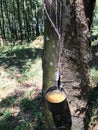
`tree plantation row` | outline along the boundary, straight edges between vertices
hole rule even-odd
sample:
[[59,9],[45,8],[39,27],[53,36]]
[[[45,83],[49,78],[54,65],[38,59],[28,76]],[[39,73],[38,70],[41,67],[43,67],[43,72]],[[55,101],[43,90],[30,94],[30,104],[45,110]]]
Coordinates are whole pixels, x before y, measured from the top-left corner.
[[42,0],[6,0],[1,0],[0,3],[0,39],[6,40],[7,41],[14,42],[18,40],[22,40],[21,41],[25,40],[29,41],[34,39],[34,37],[39,35],[43,33],[43,10],[42,6],[43,6]]

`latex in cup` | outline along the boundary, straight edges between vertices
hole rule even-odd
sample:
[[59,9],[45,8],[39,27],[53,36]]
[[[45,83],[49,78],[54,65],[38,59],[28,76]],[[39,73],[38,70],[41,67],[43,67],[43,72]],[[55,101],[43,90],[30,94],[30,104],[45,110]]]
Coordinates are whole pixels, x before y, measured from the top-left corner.
[[63,112],[65,108],[66,104],[66,95],[64,89],[60,87],[58,90],[54,85],[53,87],[51,87],[47,89],[46,88],[45,94],[45,98],[47,102],[49,109],[53,114],[59,114]]

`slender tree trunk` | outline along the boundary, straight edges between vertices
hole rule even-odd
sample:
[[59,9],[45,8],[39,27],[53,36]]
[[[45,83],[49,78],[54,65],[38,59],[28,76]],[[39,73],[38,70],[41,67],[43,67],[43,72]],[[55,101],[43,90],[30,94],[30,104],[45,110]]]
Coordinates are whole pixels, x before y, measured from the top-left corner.
[[36,24],[36,36],[39,36],[40,35],[39,28],[39,24],[38,11],[38,2],[36,2],[36,7],[35,12]]
[[18,16],[18,19],[20,31],[20,36],[19,37],[21,38],[21,42],[23,40],[22,33],[22,25],[21,20],[20,7],[20,1],[18,0],[16,1],[17,7],[18,14],[17,12]]
[[1,0],[1,13],[2,21],[1,28],[2,32],[1,30],[2,34],[2,38],[5,39],[6,39],[5,33],[5,29],[4,24],[5,24],[3,12],[4,11],[3,8],[3,1]]
[[[89,68],[90,48],[90,28],[94,6],[94,2],[90,7],[90,11],[91,15],[90,16],[88,11],[88,13],[86,13],[87,9],[86,10],[87,6],[83,0],[65,0],[67,1],[61,0],[63,1],[62,18],[62,22],[61,31],[62,29],[61,35],[61,39],[60,44],[62,44],[61,64],[61,68],[60,83],[64,88],[66,92],[67,96],[68,105],[70,112],[72,125],[70,122],[69,126],[70,125],[69,127],[66,126],[66,122],[65,120],[65,124],[61,125],[63,130],[84,130],[85,128],[85,122],[84,124],[85,115],[87,108],[87,96],[89,89]],[[53,86],[53,82],[49,79],[54,79],[54,75],[56,71],[57,59],[57,36],[49,20],[46,16],[45,23],[45,42],[44,46],[43,67],[43,91],[47,88]],[[57,125],[56,126],[54,118],[53,116],[49,111],[46,104],[44,102],[46,124],[47,128],[44,129],[47,130],[53,127],[54,130],[58,130],[59,129]],[[62,122],[64,122],[66,116],[63,118],[61,118]],[[90,4],[91,0],[88,0],[88,4]],[[45,1],[47,5],[47,0],[45,0]],[[59,115],[59,119],[61,116],[63,115]],[[89,21],[88,23],[88,19],[89,17]]]
[[29,7],[27,0],[25,1],[26,3],[26,7],[27,5],[26,12],[26,21],[27,25],[26,23],[27,33],[27,39],[29,42],[29,36],[30,32],[29,27],[29,21],[28,23],[29,19],[29,10],[28,12],[29,8],[28,5]]
[[28,39],[29,42],[29,30],[28,23],[28,19],[27,6],[27,2],[28,1],[24,0],[24,9],[25,21],[25,27],[26,29],[25,34],[25,38]]
[[17,29],[15,21],[16,21],[16,12],[15,5],[15,1],[13,0],[12,4],[13,8],[13,14],[14,20],[13,24],[15,28],[15,33],[14,31],[15,35],[15,40],[19,39],[18,38]]
[[30,3],[31,9],[31,13],[30,17],[32,25],[31,23],[31,39],[34,39],[34,33],[33,20],[33,16],[34,18],[33,13],[33,4],[32,0],[30,0],[31,5]]
[[30,0],[28,6],[28,13],[29,25],[28,24],[29,32],[29,42],[32,38],[32,28],[33,20],[32,7],[32,0]]
[[12,41],[12,36],[11,25],[10,16],[7,3],[6,1],[4,2],[5,8],[6,12],[5,10],[6,17],[8,21],[8,25],[10,32],[10,38]]
[[23,36],[25,40],[26,38],[26,33],[25,29],[26,31],[25,27],[26,29],[25,24],[25,1],[23,0],[22,2],[23,14],[23,25],[24,23],[23,29],[24,27],[23,32]]

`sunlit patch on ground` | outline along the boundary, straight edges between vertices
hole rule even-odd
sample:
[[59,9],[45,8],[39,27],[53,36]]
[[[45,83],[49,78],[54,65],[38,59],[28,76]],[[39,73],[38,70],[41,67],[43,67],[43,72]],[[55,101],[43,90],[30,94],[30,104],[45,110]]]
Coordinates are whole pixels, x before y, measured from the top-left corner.
[[13,78],[14,79],[11,78],[9,73],[8,73],[5,71],[7,70],[2,67],[0,67],[0,101],[2,101],[2,99],[6,98],[8,95],[9,97],[9,95],[14,93],[15,89],[17,89],[18,84],[16,80]]
[[[23,46],[23,48],[17,44],[16,44],[14,48],[10,49],[6,48],[5,52],[0,53],[1,59],[2,57],[2,62],[0,68],[0,128],[1,130],[4,126],[6,128],[3,130],[8,130],[6,129],[12,130],[20,128],[25,128],[29,129],[34,126],[35,127],[37,127],[39,118],[42,116],[41,111],[42,108],[38,106],[42,105],[41,104],[41,100],[42,80],[42,62],[41,58],[43,46],[43,37],[39,36],[34,42],[29,44],[30,45]],[[7,61],[5,60],[3,64],[3,58],[6,59],[7,59]],[[20,53],[21,49],[23,53]],[[22,54],[22,56],[19,55]],[[18,51],[19,53],[16,52]],[[25,56],[24,54],[25,51]],[[19,50],[20,48],[20,52]]]
[[43,36],[40,36],[36,38],[30,45],[30,47],[35,48],[41,48],[42,50],[44,41]]

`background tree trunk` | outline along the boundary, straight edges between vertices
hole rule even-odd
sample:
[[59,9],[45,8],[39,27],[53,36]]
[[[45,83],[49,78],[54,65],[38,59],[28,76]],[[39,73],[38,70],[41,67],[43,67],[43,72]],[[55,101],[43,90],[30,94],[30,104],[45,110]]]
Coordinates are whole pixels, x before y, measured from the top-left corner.
[[20,6],[20,1],[18,0],[16,1],[17,5],[18,17],[19,26],[20,32],[20,36],[21,42],[23,40],[22,31],[22,26],[21,19]]
[[[90,26],[92,21],[92,17],[94,6],[95,0],[92,6],[90,0],[88,0],[88,5],[91,5],[87,6],[85,1],[81,0],[65,0],[67,1],[61,0],[63,1],[62,20],[62,24],[61,28],[62,32],[61,43],[63,46],[61,57],[61,69],[60,82],[61,84],[64,88],[66,92],[68,100],[68,106],[70,110],[71,119],[72,123],[71,127],[66,127],[66,124],[63,124],[63,128],[61,129],[76,130],[84,130],[85,125],[84,122],[85,115],[87,108],[87,96],[89,89],[89,68],[90,48]],[[54,74],[56,70],[57,60],[57,37],[54,31],[54,30],[49,22],[47,17],[46,16],[45,23],[45,42],[44,47],[43,68],[43,91],[47,88],[53,86],[52,80],[51,82],[50,79],[54,79]],[[44,104],[45,108],[45,113],[46,124],[47,126],[46,130],[53,127],[53,128],[57,127],[56,130],[59,129],[54,123],[55,121],[52,114],[51,114],[46,106],[45,102]],[[87,7],[90,8],[90,12],[87,12]],[[65,117],[61,119],[62,121],[60,122],[63,122]],[[47,0],[45,1],[47,4]],[[88,19],[89,17],[89,21],[88,23]],[[60,119],[61,115],[59,115]]]
[[3,39],[6,39],[5,32],[5,24],[3,11],[3,1],[1,0],[1,15],[2,19],[1,28],[1,35]]

